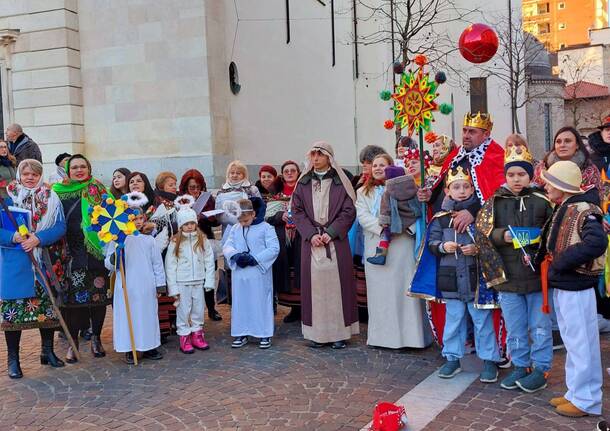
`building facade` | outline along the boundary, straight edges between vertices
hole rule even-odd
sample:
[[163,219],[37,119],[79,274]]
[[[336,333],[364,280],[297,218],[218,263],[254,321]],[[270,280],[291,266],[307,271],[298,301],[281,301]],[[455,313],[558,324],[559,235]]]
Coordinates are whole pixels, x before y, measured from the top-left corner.
[[524,23],[524,29],[535,36],[544,44],[546,48],[552,51],[581,44],[588,43],[589,39],[588,33],[590,29],[604,28],[608,26],[608,0],[522,0],[522,12]]
[[[290,2],[288,11],[283,0],[44,0],[7,0],[0,2],[0,80],[3,126],[16,121],[41,145],[45,163],[50,164],[59,152],[84,153],[93,161],[95,174],[108,181],[113,169],[122,166],[143,171],[154,177],[161,170],[183,171],[192,167],[200,168],[212,186],[219,186],[229,159],[240,158],[255,172],[259,164],[279,164],[288,158],[303,162],[306,149],[316,140],[326,140],[334,146],[339,163],[355,169],[360,149],[369,144],[383,145],[390,153],[394,150],[395,134],[383,128],[384,120],[391,118],[391,104],[379,100],[379,91],[392,88],[392,50],[389,38],[374,44],[361,43],[363,37],[391,29],[389,20],[367,18],[371,12],[355,0],[334,0],[334,10],[329,2],[307,1]],[[511,132],[510,103],[501,82],[453,53],[447,55],[447,64],[461,76],[450,76],[448,83],[440,87],[438,102],[454,102],[454,118],[436,113],[435,132],[460,135],[462,116],[472,108],[483,106],[495,116],[494,136],[500,142]],[[506,1],[459,1],[458,7],[484,10],[495,15],[506,13]],[[468,22],[455,20],[441,29],[455,44]],[[468,21],[485,21],[483,14],[469,15]],[[525,125],[525,110],[520,111],[520,124]],[[522,4],[513,2],[517,12]],[[388,2],[375,2],[382,8]]]

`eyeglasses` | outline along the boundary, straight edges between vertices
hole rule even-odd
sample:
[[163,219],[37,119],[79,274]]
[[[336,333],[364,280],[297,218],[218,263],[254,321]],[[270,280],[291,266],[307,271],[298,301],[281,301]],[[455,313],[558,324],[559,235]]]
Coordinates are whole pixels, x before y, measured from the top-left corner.
[[198,185],[189,185],[188,188],[190,190],[198,190],[202,188]]
[[282,172],[287,173],[295,173],[299,171],[296,169],[284,169],[284,171]]

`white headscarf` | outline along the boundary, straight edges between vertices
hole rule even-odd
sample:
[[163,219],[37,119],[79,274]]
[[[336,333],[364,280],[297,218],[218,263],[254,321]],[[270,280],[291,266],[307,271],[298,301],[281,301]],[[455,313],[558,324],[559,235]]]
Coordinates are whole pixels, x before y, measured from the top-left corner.
[[347,176],[341,167],[339,166],[334,157],[334,151],[331,145],[323,141],[316,141],[313,145],[309,152],[307,154],[307,165],[299,180],[305,175],[314,170],[312,159],[312,154],[315,152],[319,152],[327,156],[329,159],[330,166],[335,169],[347,193],[355,203],[356,195],[353,187]]
[[42,165],[39,161],[32,159],[25,159],[19,163],[16,175],[16,182],[7,187],[7,192],[13,201],[13,206],[24,209],[29,210],[33,216],[38,213],[40,206],[46,206],[46,213],[37,221],[32,220],[36,233],[50,228],[56,223],[58,215],[63,216],[63,208],[57,194],[44,184],[42,175],[34,188],[28,188],[21,184],[21,172],[25,164],[39,165],[42,172]]

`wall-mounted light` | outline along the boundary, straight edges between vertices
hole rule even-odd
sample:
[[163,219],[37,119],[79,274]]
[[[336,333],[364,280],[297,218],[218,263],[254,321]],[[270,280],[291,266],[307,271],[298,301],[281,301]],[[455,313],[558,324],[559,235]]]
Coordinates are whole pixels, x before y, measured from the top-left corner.
[[239,83],[239,78],[237,66],[235,62],[231,62],[229,66],[229,79],[231,92],[235,95],[239,93],[241,89],[241,85]]

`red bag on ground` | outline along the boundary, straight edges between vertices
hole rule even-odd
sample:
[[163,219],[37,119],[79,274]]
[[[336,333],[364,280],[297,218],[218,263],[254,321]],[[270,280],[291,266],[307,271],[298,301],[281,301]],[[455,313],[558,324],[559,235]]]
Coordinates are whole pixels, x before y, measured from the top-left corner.
[[387,402],[380,402],[374,407],[373,420],[370,430],[373,431],[400,431],[406,424],[406,412],[404,407]]

